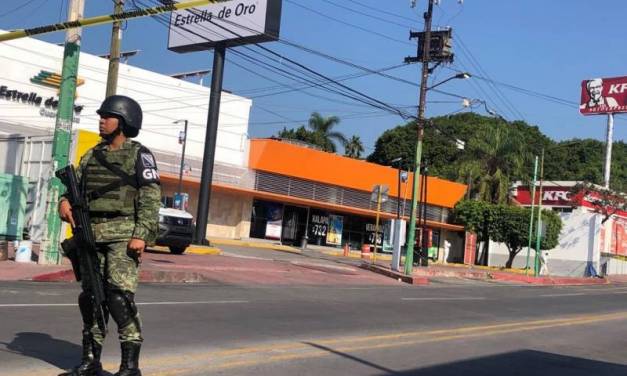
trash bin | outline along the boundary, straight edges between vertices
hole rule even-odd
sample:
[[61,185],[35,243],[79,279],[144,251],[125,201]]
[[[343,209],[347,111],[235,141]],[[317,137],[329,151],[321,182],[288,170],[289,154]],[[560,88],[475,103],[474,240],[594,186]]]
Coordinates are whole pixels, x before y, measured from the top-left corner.
[[0,240],[0,261],[4,261],[8,259],[8,254],[9,248],[8,250],[9,242],[5,240]]
[[363,244],[361,248],[361,257],[364,259],[369,259],[371,256],[371,252],[370,245],[368,244]]
[[21,241],[17,250],[16,249],[15,257],[15,261],[18,262],[31,262],[32,254],[32,242],[30,241]]

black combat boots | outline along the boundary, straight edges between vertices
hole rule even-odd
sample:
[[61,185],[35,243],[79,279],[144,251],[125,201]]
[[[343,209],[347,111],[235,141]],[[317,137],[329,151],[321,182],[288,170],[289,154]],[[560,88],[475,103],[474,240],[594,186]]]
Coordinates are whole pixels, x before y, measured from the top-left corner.
[[141,372],[139,368],[139,358],[141,343],[131,342],[121,342],[121,363],[119,371],[113,376],[141,376]]
[[98,376],[102,370],[100,359],[102,351],[102,346],[93,340],[93,335],[88,331],[83,331],[82,348],[83,352],[82,355],[81,364],[69,371],[61,374],[58,376]]

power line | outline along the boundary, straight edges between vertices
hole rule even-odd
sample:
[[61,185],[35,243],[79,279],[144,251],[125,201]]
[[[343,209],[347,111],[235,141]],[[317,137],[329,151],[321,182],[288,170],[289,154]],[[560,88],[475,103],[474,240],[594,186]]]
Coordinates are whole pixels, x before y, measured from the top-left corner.
[[[336,93],[381,109],[385,109],[390,112],[397,114],[404,118],[410,117],[402,111],[381,101],[340,83],[296,61],[260,45],[255,45],[260,49],[290,63],[296,67],[300,68],[301,72],[321,78],[334,85],[340,87],[340,90],[328,88],[323,86],[326,90],[331,90]],[[236,36],[240,36],[238,33],[214,22],[215,21],[209,21],[214,25]],[[183,29],[204,39],[209,40],[205,37],[187,29]],[[294,75],[280,68],[273,67],[273,69],[281,71],[289,75]],[[363,99],[347,93],[348,91],[367,99]],[[242,26],[225,20],[218,20],[238,26]],[[188,10],[189,13],[195,14],[194,10]],[[259,63],[266,64],[262,62],[257,59]],[[303,78],[294,78],[298,80]]]
[[363,4],[362,3],[355,0],[345,0],[355,4],[364,8],[370,9],[375,11],[379,13],[383,13],[389,15],[402,19],[407,20],[411,22],[415,22],[419,24],[419,26],[423,26],[415,19],[414,19],[399,15],[395,13]]
[[[487,85],[496,93],[498,98],[503,102],[508,109],[514,116],[519,117],[523,120],[525,119],[524,115],[514,106],[499,88],[493,85]],[[455,39],[457,39],[461,48],[462,52],[468,56],[470,61],[472,65],[476,67],[479,72],[484,76],[489,77],[486,71],[482,67],[478,60],[473,55],[469,48],[467,48],[460,35]]]
[[411,26],[384,19],[380,17],[371,15],[367,13],[359,11],[349,7],[337,4],[329,0],[321,0],[336,7],[347,10],[354,13],[358,14],[390,24],[392,24],[403,28],[404,29],[410,29],[413,27]]
[[24,3],[4,13],[0,14],[0,18],[4,17],[18,11],[19,10],[31,4],[38,0],[29,0]]
[[320,16],[334,21],[353,28],[381,37],[394,42],[403,44],[413,46],[411,43],[387,36],[387,35],[374,31],[368,29],[357,25],[352,24],[347,22],[328,15],[306,6],[298,3],[292,0],[285,0],[285,1],[302,8],[307,10]]

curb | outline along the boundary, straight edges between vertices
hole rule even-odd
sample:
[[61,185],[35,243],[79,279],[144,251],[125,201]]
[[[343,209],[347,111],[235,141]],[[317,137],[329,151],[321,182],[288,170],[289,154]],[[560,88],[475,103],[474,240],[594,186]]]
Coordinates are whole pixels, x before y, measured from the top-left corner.
[[[215,247],[195,245],[189,245],[185,250],[184,254],[209,255],[222,255],[223,253],[221,249]],[[166,247],[160,246],[153,246],[149,248],[149,251],[154,253],[171,254],[170,250]]]
[[211,244],[222,245],[238,246],[252,248],[280,251],[290,253],[299,254],[303,253],[299,249],[292,247],[278,244],[274,244],[261,242],[254,242],[237,240],[225,239],[215,239],[211,238],[207,240],[209,240]]
[[596,285],[609,284],[608,280],[604,278],[589,278],[567,277],[536,277],[521,275],[516,275],[504,273],[489,273],[488,277],[494,280],[517,282],[521,282],[530,284],[545,285]]
[[38,282],[71,282],[76,280],[74,274],[73,270],[69,269],[65,270],[37,275],[32,277],[30,280]]
[[189,245],[186,250],[185,253],[191,254],[202,255],[222,255],[223,253],[221,249],[214,247],[201,246]]
[[399,272],[396,272],[386,268],[376,265],[366,263],[362,263],[359,267],[363,269],[371,271],[409,284],[416,285],[426,285],[430,283],[428,278],[421,276],[408,276]]
[[468,270],[463,271],[430,269],[432,270],[422,270],[418,269],[412,274],[424,277],[442,277],[465,278],[477,280],[490,280],[498,282],[512,282],[525,283],[535,285],[599,285],[613,283],[605,278],[590,278],[568,277],[536,277],[523,275],[516,273]]
[[[323,254],[336,257],[345,257],[357,259],[362,259],[363,257],[361,252],[359,251],[350,251],[349,255],[348,256],[344,256],[343,251],[327,251],[325,250],[320,252],[323,253]],[[392,261],[392,256],[387,255],[383,255],[377,254],[376,260],[386,261]],[[368,260],[372,257],[372,253],[366,253]]]
[[[203,273],[193,272],[169,271],[161,270],[140,270],[139,281],[145,283],[193,283],[214,281]],[[76,282],[73,270],[63,270],[58,272],[46,273],[34,276],[30,280],[37,282]]]

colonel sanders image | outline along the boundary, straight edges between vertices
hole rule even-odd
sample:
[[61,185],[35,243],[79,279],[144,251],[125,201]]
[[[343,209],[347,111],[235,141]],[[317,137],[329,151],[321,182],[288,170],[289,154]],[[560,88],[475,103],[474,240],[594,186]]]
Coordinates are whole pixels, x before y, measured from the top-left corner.
[[587,102],[580,106],[581,109],[591,109],[605,106],[610,107],[614,107],[619,106],[617,102],[614,98],[610,97],[605,97],[602,95],[603,89],[603,80],[599,78],[593,79],[586,82],[586,88],[589,98]]

